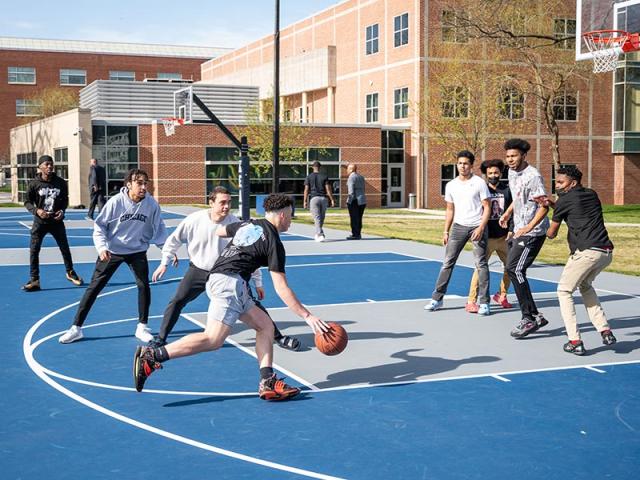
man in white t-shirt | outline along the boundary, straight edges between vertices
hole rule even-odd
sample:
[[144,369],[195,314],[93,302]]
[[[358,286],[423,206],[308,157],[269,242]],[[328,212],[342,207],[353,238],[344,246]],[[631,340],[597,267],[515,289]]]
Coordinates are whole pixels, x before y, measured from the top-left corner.
[[[163,320],[158,334],[149,344],[155,347],[166,345],[169,334],[175,326],[184,307],[205,291],[211,268],[231,239],[215,235],[218,227],[238,222],[238,218],[229,213],[231,202],[231,195],[225,187],[216,187],[209,196],[210,209],[192,213],[184,219],[166,241],[163,247],[161,263],[153,273],[152,280],[155,282],[161,279],[165,273],[168,265],[172,262],[177,265],[176,253],[182,244],[186,244],[190,261],[189,267],[164,313]],[[300,348],[300,340],[282,334],[274,323],[274,339],[283,348],[296,351]],[[256,270],[251,276],[256,289],[258,300],[254,299],[255,304],[268,314],[259,301],[264,298],[261,270]]]
[[471,152],[465,150],[458,153],[457,158],[457,164],[458,176],[447,184],[445,190],[446,212],[443,243],[446,247],[445,256],[430,303],[425,306],[425,310],[432,311],[440,309],[443,305],[443,298],[447,290],[453,269],[460,254],[467,242],[471,240],[473,244],[473,253],[479,278],[478,297],[479,308],[477,313],[481,315],[490,315],[489,298],[489,274],[487,258],[488,231],[486,227],[490,217],[490,194],[486,182],[480,177],[473,174],[472,169],[475,158]]

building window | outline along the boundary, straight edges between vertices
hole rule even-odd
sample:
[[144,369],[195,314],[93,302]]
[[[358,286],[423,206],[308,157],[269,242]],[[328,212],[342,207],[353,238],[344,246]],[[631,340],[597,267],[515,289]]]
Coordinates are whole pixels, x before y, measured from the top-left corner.
[[298,121],[301,123],[308,123],[311,121],[310,118],[310,109],[308,105],[306,108],[306,117],[303,115],[305,111],[303,107],[299,107],[298,110]]
[[60,69],[60,85],[86,85],[86,81],[87,79],[86,74],[86,70],[70,69]]
[[558,48],[567,50],[571,50],[575,49],[576,19],[571,19],[562,18],[553,20],[554,37],[557,39],[565,39],[558,42],[554,45]]
[[17,154],[17,165],[18,193],[19,202],[24,202],[26,199],[26,193],[28,189],[29,182],[34,179],[37,173],[37,152],[30,152],[28,153],[21,153]]
[[404,13],[404,14],[394,17],[394,47],[397,47],[408,44],[409,33],[408,20],[408,13]]
[[[551,192],[552,194],[556,194],[555,178],[556,178],[556,170],[552,164],[551,171]],[[573,164],[562,163],[562,164],[558,166],[567,167],[577,167],[575,166],[577,165]]]
[[442,115],[446,118],[467,118],[469,113],[469,92],[466,87],[456,86],[442,87]]
[[107,192],[109,196],[117,194],[123,185],[126,174],[131,168],[138,168],[138,130],[136,126],[118,125],[93,125],[92,130],[93,143],[92,154],[105,169],[107,176]]
[[553,101],[553,114],[555,119],[559,121],[577,121],[578,106],[577,93],[575,92],[568,92],[565,90],[564,92],[556,96]]
[[[281,161],[279,175],[279,191],[288,194],[294,198],[296,205],[301,206],[303,202],[304,181],[308,174],[312,172],[312,163],[319,160],[322,165],[322,171],[327,174],[335,197],[338,202],[340,197],[340,149],[326,147],[321,149],[311,147],[306,149],[299,161],[293,162]],[[205,148],[206,196],[217,186],[222,186],[228,189],[232,197],[232,208],[237,208],[239,204],[239,195],[238,150],[234,148],[211,146]],[[270,167],[253,163],[249,174],[250,180],[250,206],[254,209],[256,201],[256,195],[262,195],[271,193],[272,177],[272,171]]]
[[182,79],[182,75],[181,73],[169,72],[158,72],[157,74],[157,78],[161,80],[180,80]]
[[43,105],[42,101],[37,100],[23,99],[16,99],[16,116],[40,116],[42,113],[42,109]]
[[289,109],[287,110],[285,110],[284,113],[283,117],[285,122],[291,122],[292,114],[291,110]]
[[68,179],[68,148],[66,147],[54,149],[54,168],[56,175],[66,180]]
[[366,123],[378,123],[378,93],[366,94]]
[[449,181],[453,180],[456,176],[456,165],[450,164],[442,164],[441,167],[441,195],[444,196],[445,192],[446,185]]
[[374,24],[366,27],[366,55],[374,54],[378,52],[378,47],[379,29],[378,24]]
[[408,87],[398,89],[394,90],[394,119],[403,119],[408,117]]
[[499,116],[506,119],[516,120],[524,119],[524,94],[516,88],[511,86],[501,88],[500,95],[498,100]]
[[36,69],[33,67],[8,67],[8,84],[36,84]]
[[450,11],[442,11],[442,41],[445,42],[464,43],[468,42],[468,35],[466,15],[460,12]]
[[135,72],[133,71],[110,71],[109,74],[109,80],[124,81],[135,81]]

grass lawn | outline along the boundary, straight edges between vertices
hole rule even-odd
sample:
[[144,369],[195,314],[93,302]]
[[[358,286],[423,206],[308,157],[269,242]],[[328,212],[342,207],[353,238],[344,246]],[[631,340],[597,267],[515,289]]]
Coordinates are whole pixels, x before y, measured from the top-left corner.
[[[395,210],[380,210],[373,209],[365,212],[363,223],[363,233],[367,234],[413,241],[430,244],[441,245],[442,233],[444,225],[444,220],[412,218],[401,218],[407,214],[397,215]],[[640,252],[637,247],[640,234],[640,227],[618,227],[608,226],[608,232],[615,246],[614,261],[607,270],[615,272],[640,276]],[[557,239],[546,241],[537,259],[539,261],[554,264],[565,264],[569,254],[568,245],[566,240],[567,230],[563,223]],[[630,223],[640,223],[640,205],[630,206],[605,206],[605,220],[609,222]],[[332,212],[347,213],[344,209],[329,212],[325,220],[326,227],[345,231],[345,237],[350,230],[348,216],[331,215]],[[306,215],[298,215],[294,222],[309,224],[313,223],[311,217]],[[367,216],[373,212],[378,213],[386,212],[387,216]]]

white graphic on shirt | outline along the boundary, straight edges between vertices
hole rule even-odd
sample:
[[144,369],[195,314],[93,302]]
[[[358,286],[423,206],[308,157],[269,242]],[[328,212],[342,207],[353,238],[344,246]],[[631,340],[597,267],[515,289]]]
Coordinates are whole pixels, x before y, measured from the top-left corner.
[[61,190],[58,188],[47,187],[43,187],[38,190],[38,195],[44,197],[44,203],[42,208],[47,212],[54,212],[54,204],[55,200],[60,194]]
[[243,247],[251,245],[258,241],[263,235],[263,230],[261,226],[249,223],[249,224],[244,225],[238,229],[232,241],[233,245],[240,247]]

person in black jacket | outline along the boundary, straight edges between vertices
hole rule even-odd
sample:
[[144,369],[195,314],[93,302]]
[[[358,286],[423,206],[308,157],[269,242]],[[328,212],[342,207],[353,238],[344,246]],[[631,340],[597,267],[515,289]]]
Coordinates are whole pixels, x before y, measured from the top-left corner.
[[66,181],[55,174],[52,156],[44,155],[39,158],[38,167],[39,172],[28,186],[27,197],[24,204],[28,211],[34,215],[31,231],[30,256],[30,280],[22,288],[29,292],[40,290],[39,269],[39,255],[43,239],[47,233],[51,234],[56,241],[61,252],[65,266],[67,279],[76,285],[82,285],[82,280],[76,273],[73,268],[72,258],[67,238],[64,220],[65,211],[68,205],[68,190]]
[[87,214],[87,219],[93,220],[94,212],[97,205],[100,211],[104,206],[106,202],[105,200],[106,184],[106,173],[104,167],[98,164],[96,159],[92,157],[88,181],[90,197],[90,205]]

